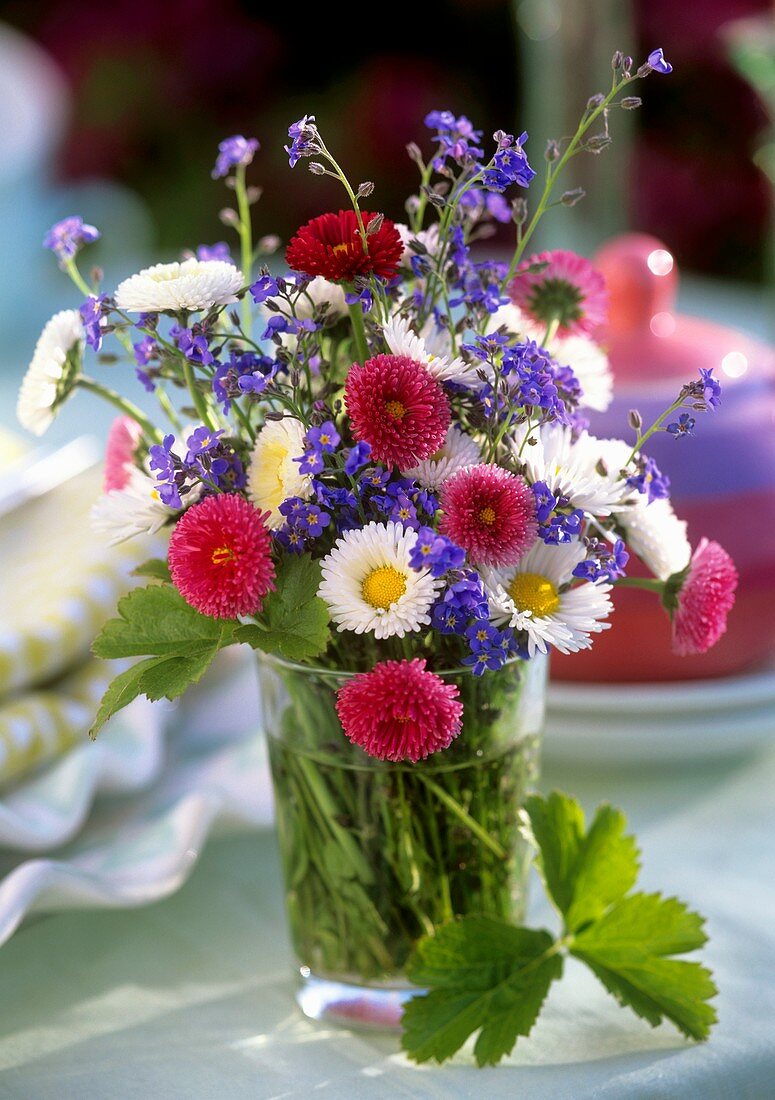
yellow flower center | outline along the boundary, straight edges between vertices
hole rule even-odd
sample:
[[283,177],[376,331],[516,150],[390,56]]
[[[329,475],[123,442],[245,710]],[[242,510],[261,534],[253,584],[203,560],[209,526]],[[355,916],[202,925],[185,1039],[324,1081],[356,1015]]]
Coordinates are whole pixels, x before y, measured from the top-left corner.
[[362,585],[362,594],[364,599],[371,607],[386,610],[406,593],[406,576],[391,565],[372,570],[365,578]]
[[491,526],[495,522],[496,516],[495,510],[489,506],[480,509],[479,516],[480,521],[487,526]]
[[530,611],[535,617],[544,617],[556,611],[559,606],[560,600],[556,587],[550,580],[541,574],[529,573],[517,573],[508,588],[508,593],[520,611]]
[[222,565],[234,558],[234,553],[233,549],[227,546],[222,546],[212,550],[211,560],[213,565]]
[[406,414],[406,408],[399,400],[391,400],[386,403],[386,410],[389,415],[395,419],[401,420]]
[[334,245],[332,250],[335,255],[347,252],[350,246],[347,242],[343,242],[338,244]]

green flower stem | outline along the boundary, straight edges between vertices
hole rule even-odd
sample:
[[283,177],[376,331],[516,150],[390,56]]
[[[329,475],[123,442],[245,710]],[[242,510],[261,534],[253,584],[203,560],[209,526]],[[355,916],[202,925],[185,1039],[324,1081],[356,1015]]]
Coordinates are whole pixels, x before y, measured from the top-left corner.
[[429,790],[453,812],[468,829],[475,835],[500,859],[508,859],[508,854],[501,845],[488,834],[475,819],[471,817],[459,803],[440,786],[421,771],[418,772],[419,777]]
[[419,192],[419,200],[418,207],[413,219],[413,230],[416,234],[422,229],[424,217],[428,202],[428,198],[424,189],[428,187],[433,169],[432,159],[422,171],[421,184]]
[[[252,243],[252,231],[250,207],[246,183],[246,166],[241,164],[237,166],[235,175],[236,181],[235,190],[239,216],[238,234],[240,239],[241,267],[246,286],[250,285],[252,281],[253,248]],[[249,335],[251,328],[251,313],[247,290],[241,301],[242,329]]]
[[361,365],[365,362],[368,357],[368,349],[366,338],[362,309],[359,301],[356,301],[348,306],[356,349]]
[[191,364],[185,357],[181,356],[182,369],[185,381],[190,393],[196,409],[204,425],[213,431],[217,430],[217,426],[204,396],[197,386],[193,370]]
[[321,147],[321,153],[329,162],[334,169],[337,177],[343,185],[347,193],[356,215],[364,251],[368,255],[368,236],[359,205],[358,199],[349,182],[345,173],[319,137],[317,138]]
[[625,463],[625,467],[630,463],[638,451],[640,451],[645,443],[658,431],[666,418],[683,406],[684,401],[684,397],[680,396],[677,400],[670,405],[657,419],[645,433],[639,435]]
[[625,587],[641,589],[654,592],[661,595],[663,593],[665,586],[664,582],[658,579],[629,577],[616,579],[614,582],[615,587]]
[[87,297],[94,293],[86,283],[81,274],[74,259],[71,258],[64,261],[64,266],[63,268],[77,288]]
[[556,165],[549,165],[543,191],[538,206],[529,223],[520,237],[506,276],[503,283],[504,288],[515,275],[517,267],[532,236],[541,218],[546,211],[556,181],[567,163],[579,150],[580,142],[594,122],[603,114],[618,93],[629,81],[617,83],[615,77],[611,89],[599,106],[583,116],[576,131]]
[[84,389],[94,393],[117,408],[124,414],[134,419],[143,429],[152,442],[161,442],[162,437],[160,432],[138,407],[115,391],[82,374],[78,379],[76,384]]

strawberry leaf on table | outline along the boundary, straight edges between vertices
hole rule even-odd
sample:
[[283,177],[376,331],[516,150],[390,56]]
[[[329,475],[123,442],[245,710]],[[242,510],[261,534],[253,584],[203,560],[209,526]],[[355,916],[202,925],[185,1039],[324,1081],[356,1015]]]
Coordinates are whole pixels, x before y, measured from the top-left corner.
[[717,992],[709,970],[700,964],[671,957],[698,949],[706,942],[702,919],[681,901],[656,894],[631,893],[639,871],[639,853],[634,839],[626,834],[625,815],[606,804],[599,807],[588,828],[581,807],[574,799],[555,791],[547,797],[530,796],[525,803],[525,831],[537,848],[536,862],[548,894],[564,921],[561,935],[555,938],[547,931],[516,927],[492,918],[471,916],[451,922],[419,941],[407,967],[410,980],[428,990],[410,1000],[404,1011],[402,1045],[410,1057],[418,1062],[450,1058],[475,1033],[474,1055],[479,1065],[493,1064],[510,1052],[519,1037],[528,1035],[539,1014],[551,983],[562,975],[564,955],[570,954],[586,964],[618,1001],[655,1026],[668,1019],[690,1038],[706,1039],[717,1014],[708,1002]]

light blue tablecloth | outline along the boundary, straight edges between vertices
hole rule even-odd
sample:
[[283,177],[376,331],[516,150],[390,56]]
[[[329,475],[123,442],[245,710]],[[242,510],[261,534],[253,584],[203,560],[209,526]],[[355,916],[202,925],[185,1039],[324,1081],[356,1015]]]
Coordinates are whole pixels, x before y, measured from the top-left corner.
[[[16,1100],[131,1100],[205,1100],[276,1100],[320,1094],[333,1097],[508,1097],[583,1100],[590,1098],[677,1098],[763,1100],[773,1095],[775,1078],[775,861],[773,857],[775,752],[721,766],[606,775],[548,773],[543,784],[577,792],[588,807],[607,797],[626,809],[644,847],[643,886],[680,894],[708,916],[711,941],[706,953],[720,986],[718,1027],[708,1045],[691,1046],[666,1025],[656,1031],[618,1007],[581,967],[571,963],[530,1040],[521,1040],[510,1062],[494,1070],[477,1071],[465,1055],[444,1068],[415,1067],[402,1057],[395,1037],[330,1030],[302,1019],[293,1003],[292,960],[285,928],[275,837],[268,830],[212,840],[188,883],[171,899],[141,910],[62,913],[29,923],[0,951],[0,1097]],[[552,919],[538,901],[529,916],[536,923]]]

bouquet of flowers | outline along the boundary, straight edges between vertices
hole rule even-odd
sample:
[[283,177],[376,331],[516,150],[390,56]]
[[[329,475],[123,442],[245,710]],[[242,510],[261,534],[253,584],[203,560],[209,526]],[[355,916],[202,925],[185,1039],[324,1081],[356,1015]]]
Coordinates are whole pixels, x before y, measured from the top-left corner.
[[[709,370],[688,382],[651,426],[631,412],[628,442],[589,435],[584,410],[606,408],[612,384],[601,340],[606,314],[605,282],[585,258],[563,249],[530,254],[528,245],[547,210],[579,202],[581,191],[556,192],[563,169],[574,156],[606,148],[610,112],[640,105],[629,90],[637,79],[671,70],[659,49],[637,70],[619,52],[613,58],[611,88],[588,101],[573,138],[547,144],[541,197],[530,207],[523,193],[536,186],[523,135],[495,132],[491,148],[467,118],[442,109],[426,116],[429,150],[408,147],[421,179],[402,225],[373,209],[374,183],[351,184],[311,115],[289,127],[290,168],[307,159],[311,173],[339,180],[348,204],[301,227],[285,249],[285,269],[270,260],[280,241],[254,235],[251,213],[259,194],[246,178],[260,143],[238,135],[221,142],[214,172],[236,196],[221,221],[237,230],[238,258],[221,242],[128,277],[109,295],[80,272],[76,254],[99,233],[76,216],[54,226],[44,241],[85,297],[82,307],[56,314],[43,331],[19,397],[19,419],[39,434],[78,387],[98,393],[119,409],[105,452],[105,494],[94,508],[94,528],[113,541],[170,528],[168,557],[138,567],[150,583],[132,590],[94,644],[100,657],[142,657],[114,680],[99,709],[94,730],[139,694],[172,699],[201,678],[219,649],[241,642],[259,651],[293,937],[306,978],[395,985],[408,976],[434,991],[407,1007],[407,1047],[417,1057],[446,1057],[497,1011],[493,991],[508,979],[521,1007],[493,1046],[482,1030],[476,1058],[496,1061],[531,1024],[566,949],[586,958],[612,991],[655,1024],[665,1014],[694,1036],[707,1032],[709,981],[681,1008],[662,971],[648,989],[589,944],[614,909],[647,898],[630,922],[643,952],[644,927],[670,926],[651,954],[665,967],[698,967],[661,958],[702,943],[699,920],[674,902],[632,894],[637,854],[614,811],[602,809],[587,833],[578,805],[562,796],[525,799],[533,775],[546,653],[583,651],[608,624],[616,585],[653,589],[670,617],[676,654],[701,653],[720,637],[734,597],[735,567],[720,545],[704,540],[692,551],[668,498],[669,482],[644,449],[654,432],[691,435],[697,414],[718,406],[721,386]],[[565,919],[563,938],[519,928],[530,841],[538,845],[546,885]],[[157,400],[163,426],[83,369],[86,346],[102,368],[128,357],[142,386]],[[488,1007],[455,1014],[454,1036],[439,1023],[461,982],[467,996],[485,980]],[[481,250],[496,222],[514,226],[514,254],[494,260]],[[625,576],[631,553],[654,574],[649,580]]]

